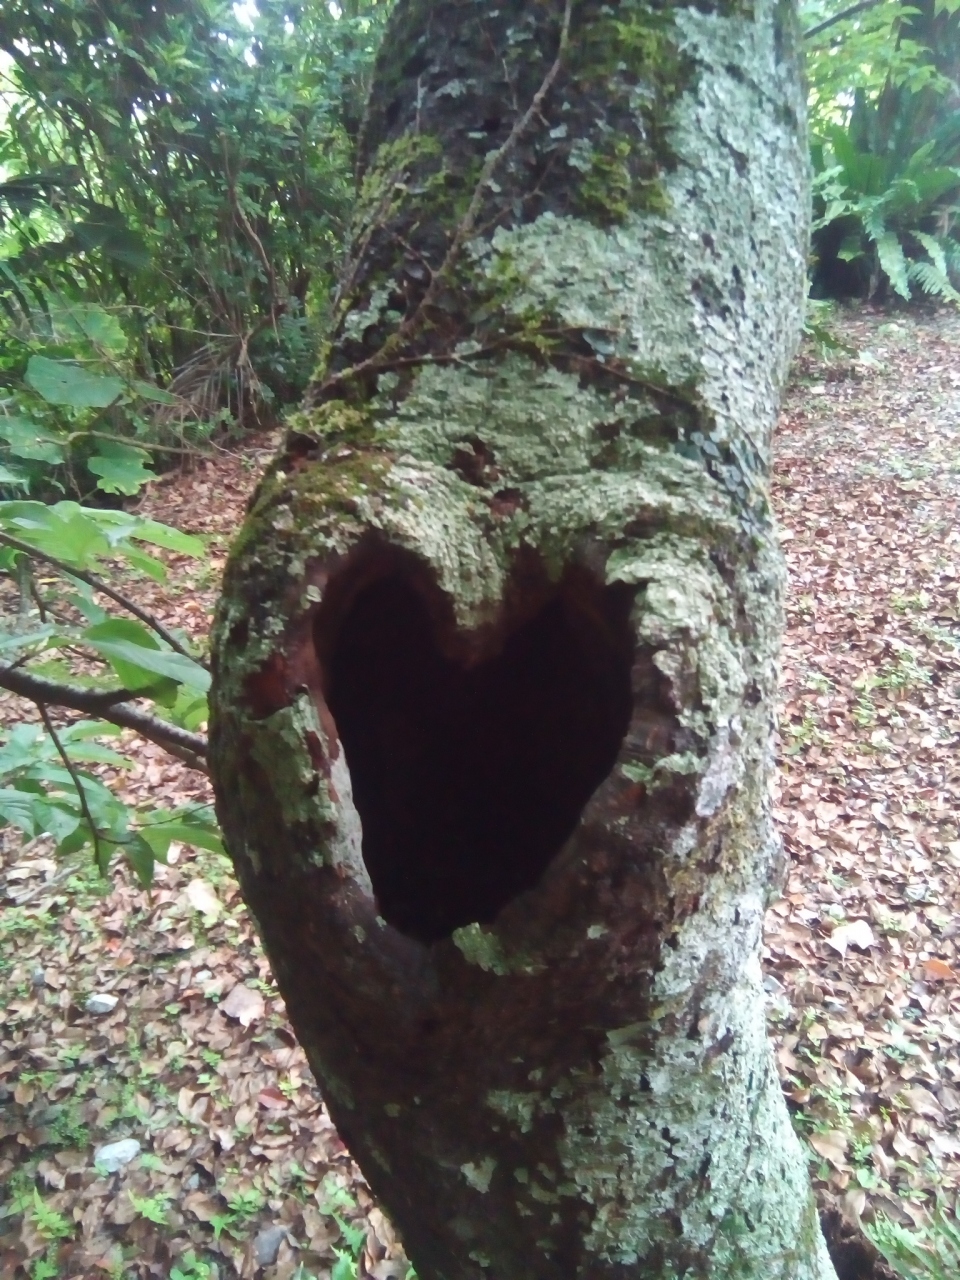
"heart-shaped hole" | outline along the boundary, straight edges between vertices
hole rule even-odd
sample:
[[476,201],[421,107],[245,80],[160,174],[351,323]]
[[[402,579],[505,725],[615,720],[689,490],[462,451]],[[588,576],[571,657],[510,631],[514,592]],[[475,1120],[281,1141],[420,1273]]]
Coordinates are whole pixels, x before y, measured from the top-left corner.
[[429,943],[470,922],[490,922],[508,901],[533,886],[575,828],[585,804],[613,766],[630,719],[632,636],[629,619],[633,588],[604,586],[584,570],[570,571],[557,587],[548,585],[542,573],[536,588],[512,593],[528,611],[491,629],[479,639],[456,634],[448,601],[429,580],[420,561],[414,569],[395,559],[385,573],[365,574],[359,586],[333,582],[329,597],[346,601],[335,626],[318,621],[317,644],[324,672],[325,694],[345,752],[363,832],[363,854],[382,916],[402,932]]

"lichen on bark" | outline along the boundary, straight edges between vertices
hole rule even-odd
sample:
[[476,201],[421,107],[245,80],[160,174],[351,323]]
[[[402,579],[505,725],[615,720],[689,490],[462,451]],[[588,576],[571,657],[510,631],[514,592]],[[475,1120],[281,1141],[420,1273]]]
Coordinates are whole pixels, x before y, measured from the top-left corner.
[[779,2],[680,5],[399,0],[383,47],[369,113],[357,218],[323,367],[258,493],[230,561],[216,626],[212,756],[224,833],[296,1029],[344,1138],[402,1231],[421,1280],[830,1279],[831,1269],[765,1037],[759,959],[761,913],[780,858],[769,815],[770,738],[782,572],[767,497],[770,433],[800,318],[808,184],[791,9]]

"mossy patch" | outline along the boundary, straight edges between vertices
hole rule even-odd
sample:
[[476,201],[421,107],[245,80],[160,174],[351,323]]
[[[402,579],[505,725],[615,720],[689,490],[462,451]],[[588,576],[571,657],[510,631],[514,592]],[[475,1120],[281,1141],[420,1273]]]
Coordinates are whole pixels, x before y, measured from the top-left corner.
[[572,151],[568,162],[572,167],[581,169],[584,174],[574,189],[574,209],[580,215],[602,226],[624,221],[630,213],[639,210],[660,214],[668,213],[669,204],[664,188],[657,179],[638,177],[631,162],[636,150],[635,142],[626,137],[612,138],[596,149],[584,148],[576,153]]

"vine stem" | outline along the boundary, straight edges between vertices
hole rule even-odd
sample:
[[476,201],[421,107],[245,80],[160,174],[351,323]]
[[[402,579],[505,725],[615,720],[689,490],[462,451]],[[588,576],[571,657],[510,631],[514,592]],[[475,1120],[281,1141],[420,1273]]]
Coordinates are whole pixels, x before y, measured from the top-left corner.
[[82,813],[90,828],[96,862],[101,871],[106,870],[102,858],[100,834],[94,820],[89,806],[85,789],[81,777],[64,746],[59,734],[50,717],[46,704],[37,701],[37,707],[45,728],[51,738],[62,761],[72,780],[77,793]]

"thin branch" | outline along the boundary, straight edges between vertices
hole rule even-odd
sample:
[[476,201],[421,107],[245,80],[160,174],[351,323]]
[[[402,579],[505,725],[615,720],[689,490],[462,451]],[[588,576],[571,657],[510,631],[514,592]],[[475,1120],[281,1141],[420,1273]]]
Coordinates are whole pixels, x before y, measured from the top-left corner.
[[0,544],[6,545],[27,555],[44,561],[63,573],[78,579],[105,595],[137,618],[163,639],[179,654],[205,667],[181,642],[158,621],[129,598],[93,573],[72,566],[24,541],[0,532]]
[[433,274],[426,291],[411,314],[404,318],[397,329],[377,352],[355,365],[331,376],[322,384],[320,391],[325,393],[365,373],[380,370],[401,343],[415,336],[419,329],[426,311],[434,301],[440,288],[451,273],[465,244],[472,238],[489,183],[500,164],[513,149],[539,113],[545,98],[560,72],[568,44],[573,0],[566,0],[556,57],[524,113],[514,124],[509,135],[500,147],[488,154],[466,211],[456,229],[443,261]]
[[101,870],[105,870],[101,852],[100,834],[94,820],[88,804],[85,788],[79,773],[70,758],[55,727],[50,718],[46,705],[42,702],[35,702],[46,730],[50,736],[60,757],[72,780],[77,792],[82,813],[90,828],[96,863]]
[[118,435],[90,429],[72,431],[67,438],[68,444],[79,438],[95,438],[123,444],[147,452],[161,452],[179,455],[196,456],[208,456],[202,450],[189,446],[177,446],[142,442]]
[[153,742],[193,769],[206,774],[207,739],[203,736],[178,727],[132,705],[124,700],[134,695],[125,689],[89,690],[48,680],[8,665],[0,665],[0,687],[32,702],[40,708],[53,705],[97,717],[122,728],[132,729],[142,737]]
[[824,20],[818,24],[802,33],[802,39],[809,40],[838,23],[876,6],[882,0],[859,0],[861,1]]

